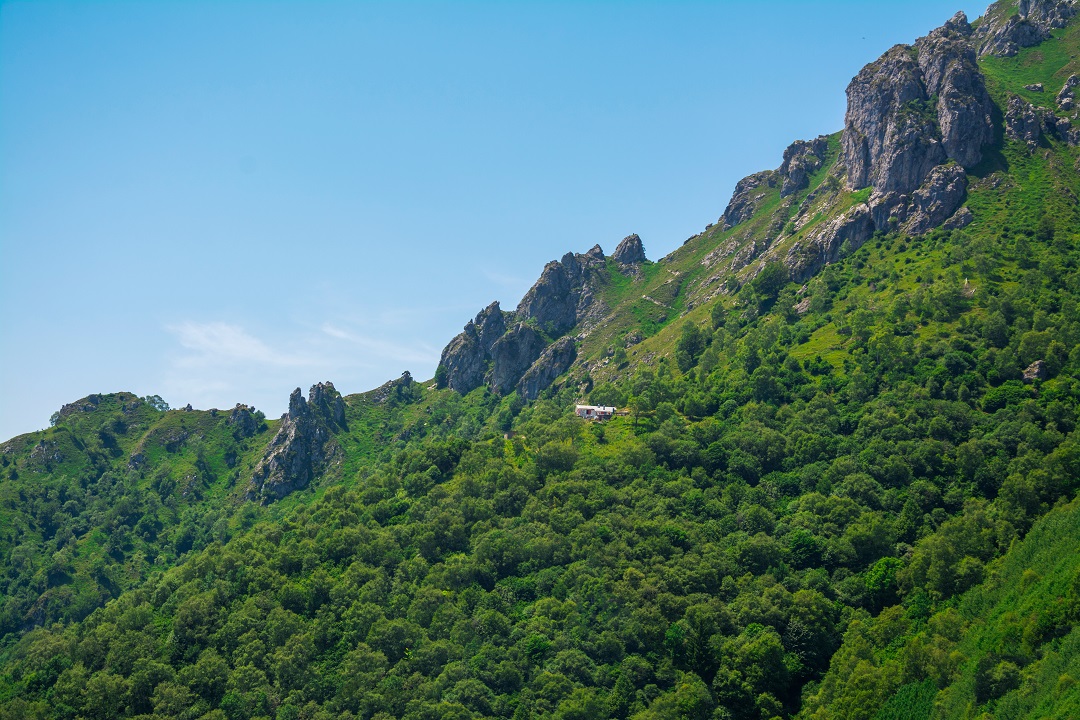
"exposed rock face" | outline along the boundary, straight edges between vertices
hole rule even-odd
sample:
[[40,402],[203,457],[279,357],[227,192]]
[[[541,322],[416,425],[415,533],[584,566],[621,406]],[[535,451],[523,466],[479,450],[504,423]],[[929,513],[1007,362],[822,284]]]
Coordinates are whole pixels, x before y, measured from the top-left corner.
[[579,322],[587,313],[594,300],[594,278],[596,273],[605,267],[602,251],[598,257],[594,254],[578,255],[569,252],[558,262],[548,263],[538,281],[525,295],[514,313],[517,320],[533,320],[541,327],[553,335],[564,333]]
[[[310,389],[308,402],[304,399],[298,387],[290,396],[289,411],[283,416],[281,426],[268,447],[265,455],[255,468],[248,488],[248,498],[265,503],[283,497],[293,491],[307,486],[315,477],[323,472],[339,455],[340,449],[332,437],[331,428],[336,428],[344,424],[344,406],[340,395],[331,383],[319,383]],[[339,401],[341,404],[341,424],[335,418]]]
[[646,258],[641,239],[637,234],[631,234],[623,239],[616,248],[611,257],[617,262],[625,265],[638,264],[644,262]]
[[498,302],[493,302],[464,327],[464,331],[453,339],[443,350],[440,362],[445,374],[442,379],[443,384],[461,393],[466,393],[482,385],[491,360],[491,347],[505,333],[506,325],[504,315]]
[[974,218],[970,210],[966,207],[962,207],[941,226],[946,229],[951,230],[962,229],[971,223]]
[[568,262],[569,254],[560,262],[551,262],[546,265],[537,283],[526,293],[518,307],[517,313],[521,319],[533,318],[549,327],[556,333],[569,329],[575,323],[577,299],[572,292],[572,260]]
[[993,141],[992,106],[983,77],[977,66],[976,55],[970,43],[971,28],[964,13],[958,13],[950,21],[916,42],[919,66],[922,70],[927,96],[937,98],[936,111],[943,145],[947,156],[966,168],[975,166],[982,158],[981,148]]
[[1041,119],[1033,106],[1019,97],[1014,95],[1009,99],[1005,115],[1005,134],[1009,138],[1026,142],[1030,150],[1034,150],[1037,146],[1041,137],[1042,124]]
[[928,106],[928,98],[914,49],[909,46],[898,45],[886,52],[879,60],[864,67],[847,88],[848,103],[842,145],[849,185],[854,189],[872,186],[880,192],[909,192],[917,188],[932,168],[945,161],[947,156],[938,135],[934,114]]
[[233,435],[238,439],[250,437],[254,435],[258,431],[259,423],[254,414],[253,409],[246,405],[238,403],[230,412],[226,421],[229,426],[233,428]]
[[[550,335],[557,336],[584,322],[593,320],[602,313],[602,304],[596,301],[596,291],[601,272],[606,269],[606,260],[601,247],[597,245],[584,254],[567,253],[560,261],[548,263],[540,278],[526,294],[514,312],[505,314],[495,302],[482,311],[443,349],[437,379],[441,386],[464,394],[486,384],[496,393],[511,392],[548,345],[538,327]],[[624,257],[645,259],[639,238],[632,236],[620,243]],[[541,382],[533,379],[533,386]],[[547,387],[545,383],[537,392]]]
[[1043,381],[1049,378],[1049,372],[1044,361],[1040,360],[1036,360],[1023,371],[1023,382],[1029,384],[1035,382],[1036,380]]
[[494,392],[504,394],[513,390],[518,381],[540,356],[546,344],[541,334],[536,330],[523,322],[520,322],[492,345],[491,354],[493,363],[487,382]]
[[756,210],[759,202],[764,196],[763,187],[775,184],[775,173],[771,171],[764,171],[745,177],[737,183],[733,195],[720,219],[723,229],[727,230],[750,218]]
[[922,186],[909,195],[900,195],[896,193],[874,194],[871,198],[869,204],[875,229],[890,229],[898,227],[908,234],[918,235],[942,224],[960,207],[966,197],[967,179],[964,170],[954,163],[935,167]]
[[825,158],[829,143],[824,135],[809,141],[797,141],[793,143],[785,150],[782,163],[777,173],[782,177],[781,196],[786,196],[808,187],[809,183],[809,176],[820,168]]
[[1077,12],[1076,0],[1020,0],[1016,14],[1009,14],[1008,8],[991,6],[975,34],[975,39],[981,55],[1013,56],[1022,48],[1033,46],[1049,38],[1051,30],[1064,27]]
[[527,400],[536,399],[543,390],[549,387],[556,378],[570,368],[577,356],[575,342],[570,338],[564,337],[547,347],[540,356],[525,373],[517,384],[517,390],[520,396]]
[[[1057,138],[1071,145],[1080,144],[1080,129],[1072,127],[1072,121],[1068,118],[1059,116],[1045,108],[1036,108],[1018,96],[1010,96],[1005,115],[1005,133],[1007,138],[1025,142],[1030,150],[1034,151],[1039,145],[1044,135]],[[1066,100],[1066,104],[1072,101]]]
[[861,246],[874,233],[874,225],[869,205],[859,204],[837,218],[816,230],[803,242],[794,244],[790,249],[784,261],[792,280],[796,282],[804,282],[825,265],[836,261],[840,256],[841,250],[846,243],[851,251]]
[[936,167],[931,173],[925,184],[913,193],[910,204],[906,207],[907,217],[903,219],[903,230],[910,234],[919,235],[941,225],[955,213],[966,197],[967,177],[962,167],[953,164]]
[[310,410],[323,419],[333,430],[346,429],[346,422],[344,401],[331,382],[314,384],[310,389],[308,403]]
[[1075,87],[1080,84],[1080,77],[1074,74],[1067,79],[1062,89],[1056,97],[1056,101],[1060,109],[1067,111],[1074,109],[1075,105]]
[[909,193],[921,186],[933,168],[951,159],[968,169],[982,160],[981,148],[993,140],[992,106],[970,42],[971,30],[964,15],[960,12],[947,23],[916,42],[915,46],[897,45],[859,72],[847,89],[848,102],[842,146],[849,184],[854,190],[871,185],[880,193]]

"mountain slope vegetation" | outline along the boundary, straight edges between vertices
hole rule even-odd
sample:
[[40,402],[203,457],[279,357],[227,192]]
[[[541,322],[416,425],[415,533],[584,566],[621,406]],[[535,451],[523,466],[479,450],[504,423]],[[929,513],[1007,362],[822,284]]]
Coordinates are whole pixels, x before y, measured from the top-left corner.
[[[1080,265],[1078,140],[1072,133],[1080,27],[1071,2],[1001,2],[972,26],[960,15],[912,46],[895,47],[853,80],[845,130],[788,148],[782,167],[742,180],[721,219],[661,261],[648,262],[635,235],[607,257],[599,247],[549,265],[515,311],[488,306],[448,346],[435,381],[418,384],[407,374],[371,392],[342,397],[329,382],[294,394],[284,418],[270,422],[246,405],[227,411],[167,410],[157,398],[97,394],[61,409],[53,427],[0,445],[0,545],[5,559],[0,637],[0,718],[638,718],[789,718],[1074,717],[1080,710],[1078,490],[1080,483]],[[572,408],[583,399],[630,410],[606,423],[584,423]]]

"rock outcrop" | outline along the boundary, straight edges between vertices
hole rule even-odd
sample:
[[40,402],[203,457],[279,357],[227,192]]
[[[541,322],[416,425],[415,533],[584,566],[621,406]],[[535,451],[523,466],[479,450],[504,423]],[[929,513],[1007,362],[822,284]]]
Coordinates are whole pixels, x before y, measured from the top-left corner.
[[475,319],[467,323],[462,333],[455,337],[443,350],[440,361],[441,375],[439,379],[442,386],[448,387],[461,393],[466,393],[482,385],[491,361],[491,347],[505,333],[506,325],[504,314],[498,302],[494,302],[478,313]]
[[630,265],[639,264],[646,261],[646,258],[642,242],[639,236],[635,233],[628,236],[623,239],[616,248],[611,257],[617,262],[624,265]]
[[846,245],[848,250],[855,250],[871,237],[875,229],[870,208],[867,204],[859,204],[815,231],[804,241],[795,243],[789,250],[783,261],[793,282],[804,282],[821,268],[839,258]]
[[877,192],[906,194],[920,188],[932,169],[950,159],[967,169],[981,161],[983,147],[993,139],[992,106],[970,42],[971,31],[964,14],[959,14],[912,46],[897,45],[859,72],[847,89],[848,102],[842,146],[849,185],[854,189],[872,186]]
[[796,141],[786,148],[783,155],[783,161],[777,172],[782,179],[781,190],[781,196],[787,196],[808,187],[810,175],[820,169],[825,159],[828,148],[828,141],[826,136],[820,136],[810,141]]
[[936,115],[946,156],[966,168],[974,167],[982,158],[982,148],[993,141],[994,129],[991,116],[992,104],[970,42],[972,30],[964,13],[957,13],[949,22],[916,41],[915,45],[927,95],[931,98],[937,97]]
[[1078,11],[1076,0],[1020,0],[1015,13],[1010,12],[1010,8],[1003,5],[992,5],[987,11],[982,23],[975,32],[974,40],[981,56],[990,55],[1006,57],[1014,55],[1022,48],[1037,45],[1050,37],[1052,30],[1064,27]]
[[904,232],[913,235],[920,235],[945,223],[958,209],[966,198],[967,176],[963,168],[955,164],[948,164],[934,168],[924,185],[912,193],[910,203],[901,206],[906,214],[900,219]]
[[254,415],[254,409],[245,404],[238,403],[230,412],[226,420],[227,425],[231,427],[234,438],[239,439],[251,437],[257,433],[261,424],[259,419]]
[[525,373],[518,382],[516,388],[519,394],[523,399],[530,400],[536,399],[543,390],[547,388],[562,374],[568,370],[576,359],[577,355],[575,343],[571,338],[564,337],[547,347],[540,356]]
[[775,171],[763,171],[744,178],[737,183],[732,197],[719,221],[723,230],[727,230],[749,219],[756,211],[761,201],[765,196],[763,188],[769,186],[773,186],[775,182]]
[[1022,378],[1024,383],[1030,384],[1036,381],[1044,381],[1049,378],[1049,371],[1044,360],[1036,360],[1027,367],[1023,372]]
[[[567,253],[561,260],[548,263],[540,277],[512,313],[504,313],[495,302],[480,313],[443,350],[436,379],[440,387],[447,387],[464,394],[486,384],[492,391],[503,394],[513,391],[526,373],[538,360],[549,343],[545,336],[556,338],[584,322],[592,322],[602,315],[602,305],[597,299],[599,283],[606,268],[606,259],[600,246],[596,245],[584,254]],[[634,234],[620,243],[617,261],[623,263],[639,263],[645,259],[640,239]],[[538,370],[529,381],[530,392],[538,393],[547,387],[555,375]]]
[[525,295],[515,311],[515,319],[520,320],[533,320],[547,332],[553,335],[562,334],[578,323],[585,315],[594,299],[593,279],[596,273],[604,269],[604,255],[597,245],[586,255],[568,253],[558,262],[550,262],[545,267],[540,278]]
[[[824,265],[838,259],[845,247],[854,251],[876,231],[898,229],[915,236],[948,222],[960,209],[966,197],[967,179],[965,170],[981,162],[983,147],[994,141],[993,107],[971,43],[973,32],[964,13],[957,13],[953,18],[912,45],[896,45],[860,71],[847,88],[848,104],[841,144],[841,159],[850,189],[874,188],[870,198],[814,231],[789,249],[784,261],[793,280],[804,281]],[[970,212],[953,224],[960,227],[970,221]]]
[[268,446],[265,455],[254,469],[247,494],[249,499],[265,503],[281,498],[295,490],[305,487],[335,461],[341,451],[332,435],[333,431],[344,427],[344,404],[342,398],[330,382],[312,385],[306,402],[299,387],[290,395],[289,410],[283,417],[278,432]]
[[1014,95],[1009,98],[1004,118],[1005,122],[1005,134],[1008,138],[1025,142],[1031,151],[1036,148],[1041,138],[1042,121],[1034,107],[1020,97]]
[[546,345],[544,338],[536,329],[523,322],[519,322],[493,345],[491,352],[492,366],[488,381],[489,388],[501,395],[512,391],[519,380],[540,356]]
[[1064,111],[1070,111],[1075,108],[1076,104],[1075,88],[1080,84],[1080,77],[1074,74],[1069,77],[1058,94],[1055,99],[1059,108]]
[[850,187],[856,189],[871,186],[880,192],[909,192],[917,188],[932,168],[946,160],[946,154],[937,130],[935,114],[929,103],[916,53],[911,46],[899,45],[889,50],[879,59],[863,68],[847,87],[848,103],[842,140],[842,151]]

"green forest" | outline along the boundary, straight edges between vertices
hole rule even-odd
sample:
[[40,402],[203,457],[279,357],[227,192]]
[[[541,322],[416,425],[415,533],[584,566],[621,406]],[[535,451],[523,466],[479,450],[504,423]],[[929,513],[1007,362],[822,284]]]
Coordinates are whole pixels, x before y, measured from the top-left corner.
[[[634,288],[659,276],[654,262],[630,282],[611,267],[610,298],[624,325],[645,337],[633,352],[605,338],[606,373],[580,371],[530,401],[480,388],[464,395],[404,376],[374,392],[344,396],[344,418],[332,430],[337,452],[313,484],[272,502],[250,500],[249,481],[280,423],[245,405],[227,410],[170,409],[157,397],[94,394],[61,409],[51,428],[0,444],[0,719],[185,718],[206,720],[559,718],[569,720],[678,718],[719,720],[1080,717],[1080,433],[1080,180],[1077,148],[1047,135],[1036,149],[1002,136],[969,179],[970,226],[914,235],[884,230],[800,284],[775,260],[704,304],[643,323]],[[1035,78],[1055,93],[1069,75],[1080,38],[1075,24],[1053,33],[1064,52],[1037,47],[980,63],[995,103]],[[718,226],[685,247],[685,268],[732,233]],[[580,420],[573,405],[587,401],[630,411],[603,423]],[[831,182],[824,166],[806,191]]]

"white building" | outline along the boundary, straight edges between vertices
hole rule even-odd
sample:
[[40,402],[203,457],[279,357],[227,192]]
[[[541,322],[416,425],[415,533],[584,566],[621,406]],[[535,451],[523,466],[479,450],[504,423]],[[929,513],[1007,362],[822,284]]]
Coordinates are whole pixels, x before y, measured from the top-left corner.
[[602,420],[609,419],[616,413],[616,408],[608,406],[576,405],[575,410],[576,414],[580,417],[587,420]]

